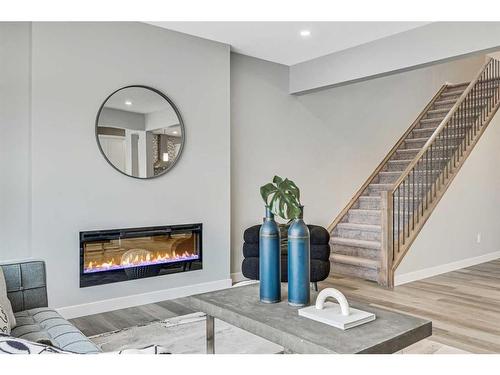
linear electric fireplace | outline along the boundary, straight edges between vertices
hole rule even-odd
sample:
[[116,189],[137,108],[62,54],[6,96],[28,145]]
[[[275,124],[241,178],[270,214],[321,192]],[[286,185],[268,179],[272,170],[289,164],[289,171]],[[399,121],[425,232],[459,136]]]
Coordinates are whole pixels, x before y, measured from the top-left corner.
[[202,269],[202,224],[190,224],[153,227],[90,231],[80,232],[80,287],[85,287],[103,284],[189,271]]

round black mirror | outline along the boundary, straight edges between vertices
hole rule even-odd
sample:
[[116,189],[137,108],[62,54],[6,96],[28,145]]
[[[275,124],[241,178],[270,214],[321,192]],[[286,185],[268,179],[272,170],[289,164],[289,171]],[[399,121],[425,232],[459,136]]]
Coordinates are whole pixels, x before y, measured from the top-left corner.
[[130,177],[145,179],[157,177],[166,173],[176,164],[180,157],[185,143],[185,133],[183,121],[178,110],[172,101],[160,91],[146,86],[134,85],[121,88],[109,95],[99,109],[96,120],[96,137],[99,148],[104,157],[116,170]]

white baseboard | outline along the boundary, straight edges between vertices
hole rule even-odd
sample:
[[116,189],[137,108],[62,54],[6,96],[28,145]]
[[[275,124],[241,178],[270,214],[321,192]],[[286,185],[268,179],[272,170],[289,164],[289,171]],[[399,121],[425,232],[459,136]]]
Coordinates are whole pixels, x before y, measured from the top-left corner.
[[233,283],[242,282],[240,281],[248,280],[243,276],[242,272],[238,272],[234,273],[231,273],[230,277],[231,277]]
[[441,274],[468,267],[500,258],[500,251],[494,252],[475,257],[465,259],[441,265],[420,270],[399,275],[395,275],[395,286],[400,285],[415,281],[420,280]]
[[56,309],[64,318],[69,319],[87,315],[95,314],[125,308],[177,298],[184,297],[195,294],[223,289],[231,287],[232,283],[232,279],[223,279],[215,281],[191,285],[183,287],[162,290],[140,294],[97,301],[89,303],[58,308]]

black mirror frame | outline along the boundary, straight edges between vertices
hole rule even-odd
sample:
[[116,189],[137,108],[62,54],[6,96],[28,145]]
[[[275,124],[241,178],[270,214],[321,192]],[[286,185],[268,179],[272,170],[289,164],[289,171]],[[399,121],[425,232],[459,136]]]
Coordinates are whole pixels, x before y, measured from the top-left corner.
[[[141,180],[151,180],[165,175],[177,164],[182,154],[185,144],[186,134],[183,119],[177,107],[170,98],[160,91],[152,87],[143,85],[129,85],[117,89],[107,96],[101,105],[97,113],[95,123],[95,134],[96,140],[99,150],[106,161],[110,165],[117,171],[125,176]],[[154,92],[166,100],[174,110],[179,120],[179,124],[181,128],[182,139],[178,154],[173,163],[166,169],[162,173],[155,176],[147,177],[138,177],[127,174],[118,168],[108,159],[101,146],[98,135],[98,124],[100,115],[107,101],[116,93],[127,88],[143,88]]]

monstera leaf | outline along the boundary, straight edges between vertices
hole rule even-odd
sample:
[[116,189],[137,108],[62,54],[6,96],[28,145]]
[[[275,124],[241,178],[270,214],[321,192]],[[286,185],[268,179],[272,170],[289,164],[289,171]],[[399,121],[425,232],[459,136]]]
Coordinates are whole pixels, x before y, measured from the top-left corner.
[[294,219],[299,217],[301,211],[300,206],[300,191],[294,182],[286,178],[284,179],[278,176],[274,176],[273,182],[265,185],[260,188],[260,192],[263,199],[266,204],[274,214],[286,220]]

